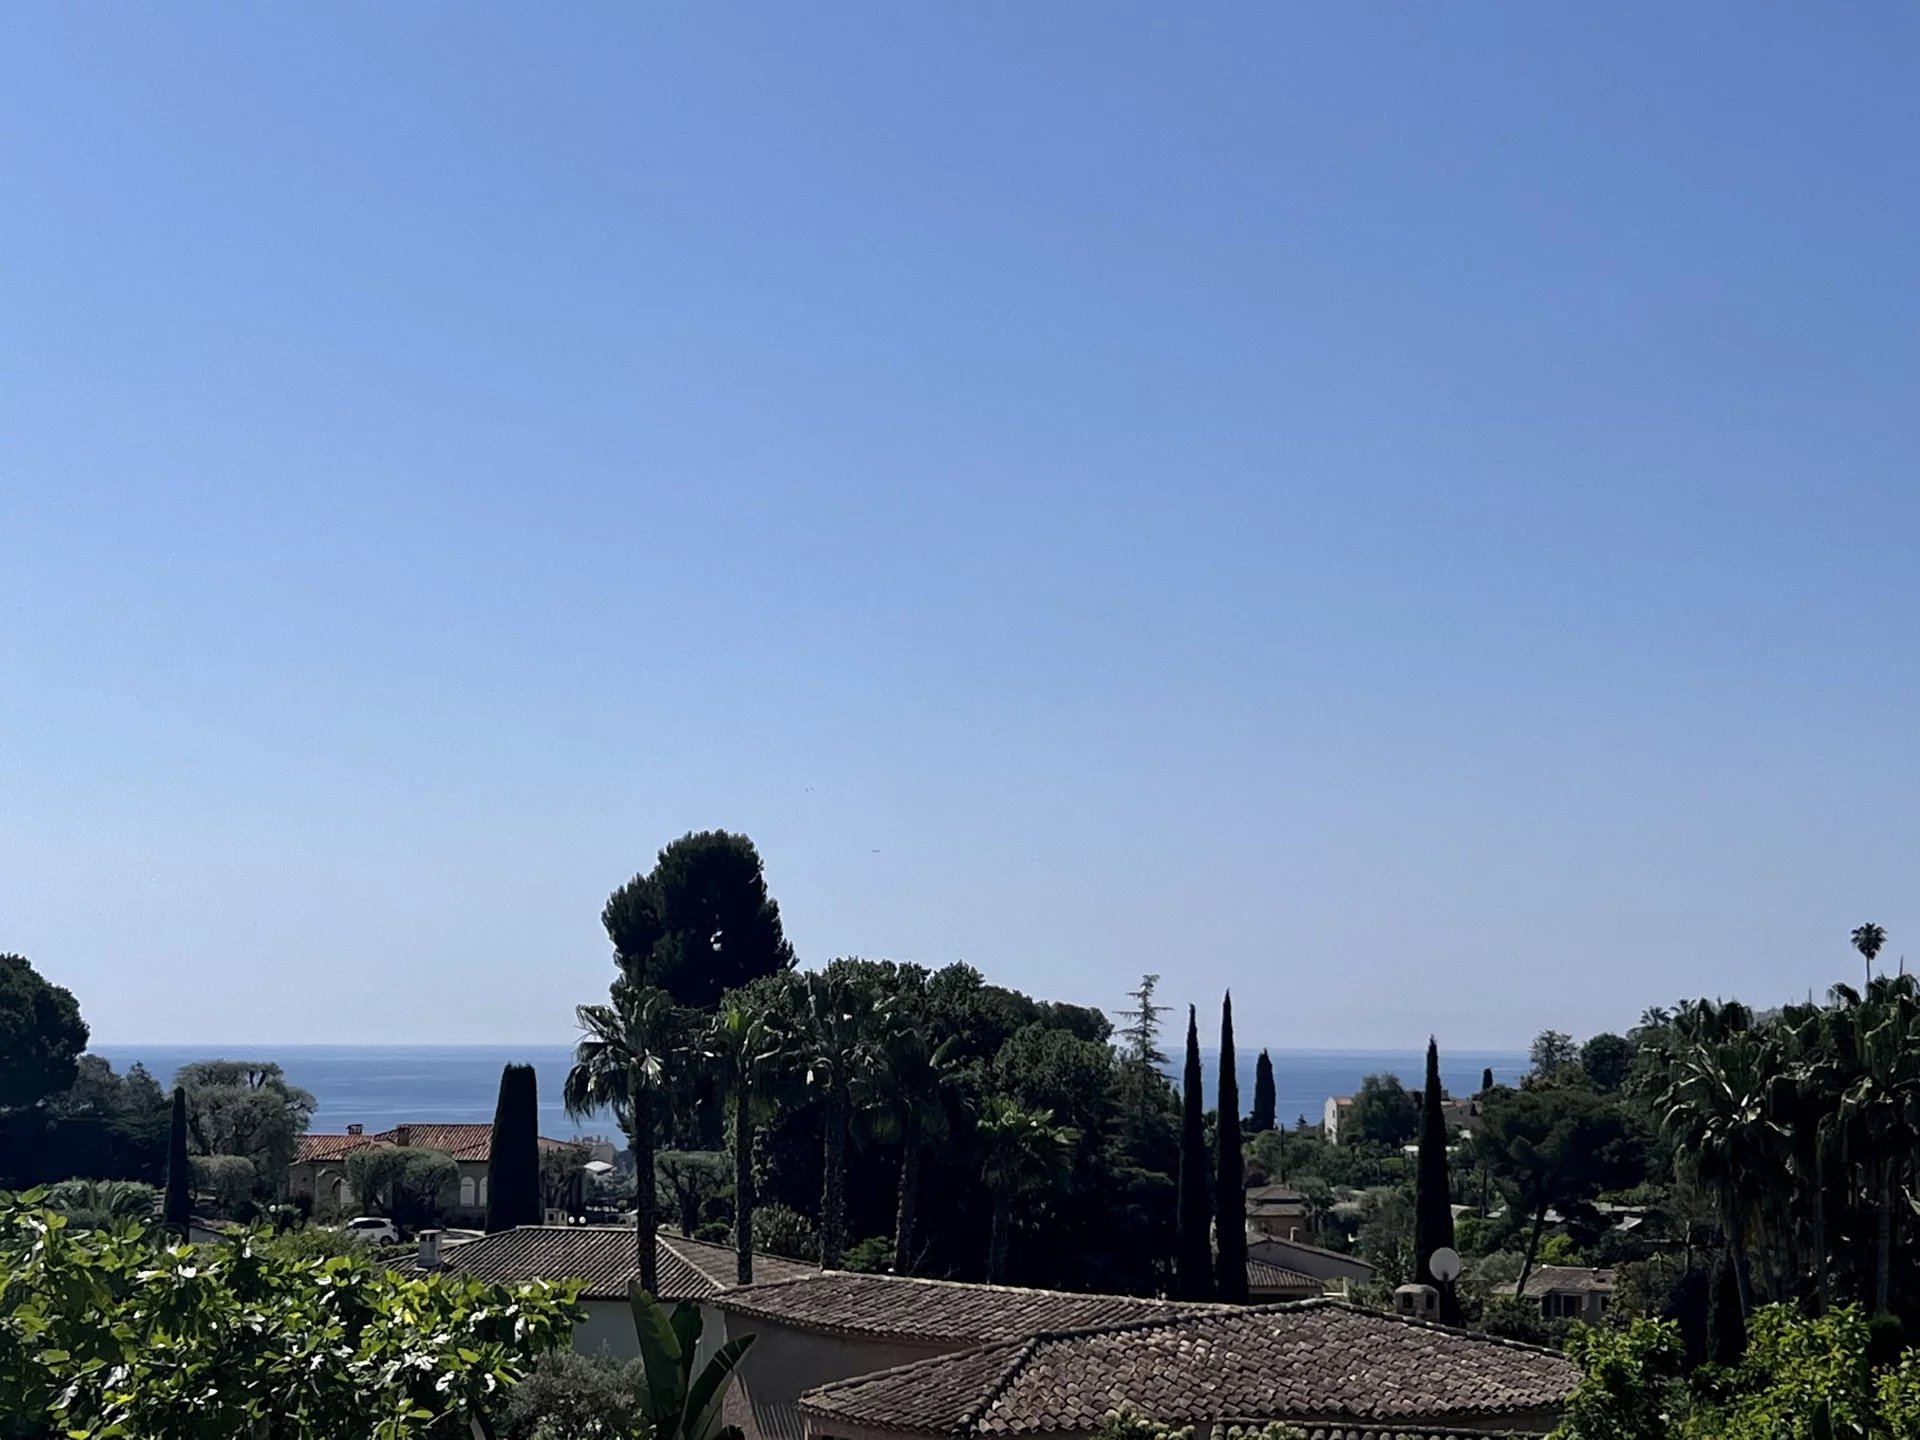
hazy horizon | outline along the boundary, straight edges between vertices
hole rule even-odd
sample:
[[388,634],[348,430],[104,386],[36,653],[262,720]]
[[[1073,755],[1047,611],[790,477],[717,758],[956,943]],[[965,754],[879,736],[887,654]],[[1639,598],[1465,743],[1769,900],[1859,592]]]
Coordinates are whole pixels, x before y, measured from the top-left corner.
[[1920,406],[1920,198],[1908,175],[1920,12],[1910,7],[1301,8],[1005,5],[560,9],[480,3],[448,9],[19,7],[0,18],[0,123],[12,209],[0,373],[0,944],[74,992],[95,1032],[165,1042],[214,1031],[350,1043],[565,1038],[611,977],[601,904],[675,836],[714,827],[752,835],[799,957],[964,961],[1033,996],[1116,1008],[1142,971],[1208,1013],[1231,986],[1241,1031],[1278,1046],[1503,1048],[1550,1027],[1584,1037],[1691,994],[1791,998],[1861,974],[1846,935],[1865,920],[1919,939],[1920,787],[1910,719],[1919,709]]

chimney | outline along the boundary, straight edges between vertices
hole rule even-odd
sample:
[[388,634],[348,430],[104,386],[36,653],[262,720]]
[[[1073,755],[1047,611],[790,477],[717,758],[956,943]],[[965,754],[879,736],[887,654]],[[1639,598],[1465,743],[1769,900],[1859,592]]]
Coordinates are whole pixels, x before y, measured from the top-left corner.
[[435,1229],[429,1229],[418,1232],[418,1265],[423,1269],[438,1269],[441,1263],[441,1245],[442,1231]]
[[362,1136],[364,1132],[364,1128],[362,1124],[358,1123],[352,1123],[346,1126],[346,1133],[350,1136]]
[[411,1138],[411,1124],[402,1124],[394,1127],[394,1145],[402,1147],[410,1146]]

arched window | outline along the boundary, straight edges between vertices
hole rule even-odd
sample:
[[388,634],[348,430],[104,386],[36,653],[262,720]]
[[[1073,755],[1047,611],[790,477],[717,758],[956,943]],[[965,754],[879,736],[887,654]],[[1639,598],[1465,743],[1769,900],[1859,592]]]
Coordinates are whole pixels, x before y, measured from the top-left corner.
[[459,1182],[459,1202],[462,1207],[470,1209],[476,1207],[476,1200],[477,1190],[474,1178],[470,1176],[462,1176]]
[[479,1180],[477,1189],[479,1206],[486,1206],[489,1202],[489,1181],[487,1176],[483,1175]]

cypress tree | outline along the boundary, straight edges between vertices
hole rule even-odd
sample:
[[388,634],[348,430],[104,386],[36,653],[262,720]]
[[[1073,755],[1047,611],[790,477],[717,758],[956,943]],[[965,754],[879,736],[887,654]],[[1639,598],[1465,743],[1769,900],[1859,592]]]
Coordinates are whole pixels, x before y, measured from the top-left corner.
[[1208,1300],[1212,1291],[1212,1250],[1210,1240],[1208,1171],[1201,1092],[1202,1072],[1197,1033],[1197,1011],[1190,1004],[1183,1086],[1183,1119],[1179,1165],[1177,1207],[1176,1287],[1181,1299]]
[[1483,1071],[1480,1093],[1483,1095],[1492,1090],[1495,1083],[1492,1068],[1487,1066]]
[[163,1220],[165,1227],[180,1238],[186,1238],[189,1231],[192,1202],[191,1174],[187,1143],[187,1110],[184,1089],[176,1085],[173,1092],[166,1176],[163,1206]]
[[1447,1140],[1437,1048],[1431,1036],[1427,1053],[1416,1179],[1415,1214],[1415,1278],[1418,1283],[1432,1285],[1440,1292],[1440,1317],[1443,1323],[1459,1324],[1461,1317],[1453,1283],[1443,1283],[1431,1272],[1431,1258],[1436,1249],[1453,1247],[1454,1235],[1448,1167]]
[[485,1228],[490,1233],[525,1225],[538,1225],[543,1217],[538,1143],[537,1076],[532,1065],[510,1064],[503,1067],[491,1138]]
[[1218,1150],[1216,1187],[1217,1299],[1242,1304],[1248,1300],[1248,1287],[1245,1186],[1230,991],[1223,1003],[1217,1103],[1217,1138]]
[[1275,1130],[1277,1103],[1273,1067],[1267,1050],[1263,1049],[1257,1058],[1252,1108],[1248,1126],[1249,1133],[1256,1134]]

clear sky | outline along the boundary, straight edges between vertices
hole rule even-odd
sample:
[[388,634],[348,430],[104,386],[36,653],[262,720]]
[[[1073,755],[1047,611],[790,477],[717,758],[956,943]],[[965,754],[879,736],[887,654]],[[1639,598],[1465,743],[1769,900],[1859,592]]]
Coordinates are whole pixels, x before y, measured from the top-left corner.
[[1920,188],[1915,185],[1920,12],[1911,6],[964,5],[36,5],[0,15],[0,940],[73,989],[103,1040],[561,1040],[610,975],[599,904],[675,834],[720,825],[755,837],[803,962],[843,953],[975,965],[1031,992],[1105,1005],[1148,969],[1180,1003],[1234,987],[1243,1044],[1520,1046],[1543,1025],[1587,1034],[1689,992],[1780,999],[1858,973],[1845,934],[1871,918],[1920,961],[1920,486]]

